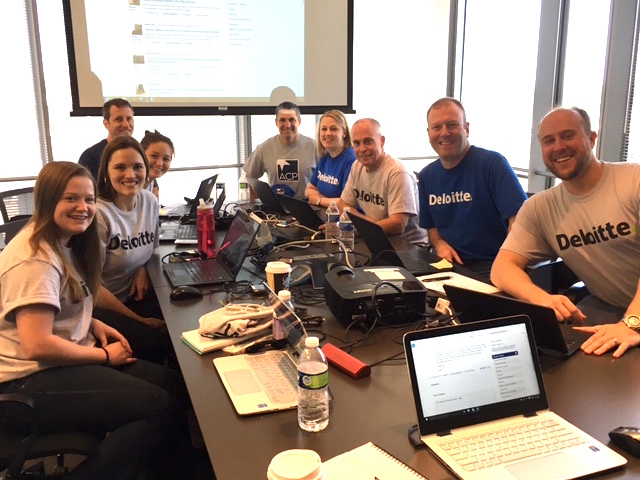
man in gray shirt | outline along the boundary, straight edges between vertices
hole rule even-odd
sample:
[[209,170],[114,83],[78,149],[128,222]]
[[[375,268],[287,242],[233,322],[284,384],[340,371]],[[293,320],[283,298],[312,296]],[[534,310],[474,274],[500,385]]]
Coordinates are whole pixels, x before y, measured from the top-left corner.
[[253,179],[258,179],[266,172],[268,176],[268,182],[274,190],[281,190],[285,194],[302,200],[305,195],[305,190],[318,161],[315,140],[302,135],[297,131],[301,121],[299,106],[290,102],[283,102],[276,107],[276,118],[275,123],[279,130],[279,134],[258,145],[245,163],[243,168],[248,178]]

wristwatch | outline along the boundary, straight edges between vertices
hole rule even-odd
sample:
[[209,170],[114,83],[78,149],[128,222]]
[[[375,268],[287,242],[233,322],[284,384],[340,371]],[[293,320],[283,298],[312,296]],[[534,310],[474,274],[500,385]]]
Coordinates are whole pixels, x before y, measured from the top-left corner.
[[318,197],[318,198],[315,204],[316,206],[320,206],[322,197]]
[[629,328],[635,331],[640,331],[640,315],[630,314],[624,316],[621,321]]

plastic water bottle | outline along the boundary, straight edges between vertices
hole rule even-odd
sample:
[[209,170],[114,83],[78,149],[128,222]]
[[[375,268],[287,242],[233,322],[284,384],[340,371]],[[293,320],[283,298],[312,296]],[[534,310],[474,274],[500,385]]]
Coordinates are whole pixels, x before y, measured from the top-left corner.
[[319,348],[319,339],[315,337],[307,337],[305,341],[305,348],[297,362],[298,376],[298,422],[301,429],[311,432],[317,432],[325,428],[329,422],[328,365],[325,356]]
[[340,212],[337,205],[336,201],[331,201],[329,206],[326,210],[326,216],[325,239],[337,239],[339,235],[339,230],[338,225],[340,217]]
[[[272,328],[272,335],[275,340],[285,339],[286,333],[279,319],[276,315],[276,311],[274,309]],[[281,290],[278,292],[278,296],[281,301],[290,308],[291,311],[294,312],[294,308],[291,302],[291,292],[288,290]]]
[[239,199],[240,203],[246,203],[250,202],[250,193],[249,184],[246,177],[246,174],[243,169],[241,175],[239,182]]
[[350,211],[350,207],[345,207],[340,217],[339,224],[339,240],[343,243],[346,250],[349,251],[353,251],[354,247],[354,240],[355,236],[354,227],[348,214]]
[[208,258],[215,258],[216,254],[215,233],[215,221],[213,211],[213,205],[210,203],[205,203],[201,197],[199,200],[199,205],[197,208],[197,226],[198,250],[206,253]]

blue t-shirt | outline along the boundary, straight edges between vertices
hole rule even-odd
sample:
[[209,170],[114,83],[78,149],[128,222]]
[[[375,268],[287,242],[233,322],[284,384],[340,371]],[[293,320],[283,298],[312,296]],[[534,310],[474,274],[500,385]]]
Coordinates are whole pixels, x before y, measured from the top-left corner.
[[512,168],[501,154],[471,146],[464,159],[455,167],[449,170],[444,168],[440,160],[431,163],[420,172],[418,184],[419,192],[419,225],[426,229],[437,228],[443,239],[455,249],[463,262],[477,260],[493,260],[507,235],[508,219],[516,214],[527,197]]
[[310,180],[311,184],[315,186],[323,197],[334,198],[339,198],[346,184],[353,163],[356,159],[353,147],[349,146],[333,159],[328,153],[322,157],[317,165],[314,173]]

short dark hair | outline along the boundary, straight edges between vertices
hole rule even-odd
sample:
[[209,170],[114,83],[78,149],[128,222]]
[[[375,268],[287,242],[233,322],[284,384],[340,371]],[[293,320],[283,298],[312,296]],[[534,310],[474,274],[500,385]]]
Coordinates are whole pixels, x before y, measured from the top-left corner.
[[128,136],[119,136],[110,141],[105,148],[101,158],[97,181],[98,197],[107,201],[113,201],[116,197],[116,193],[111,183],[108,173],[108,165],[113,155],[116,151],[131,148],[135,150],[141,155],[146,171],[145,177],[148,182],[149,168],[149,163],[145,151],[140,144],[135,138]]
[[140,142],[142,148],[146,151],[150,145],[161,142],[168,144],[171,150],[173,155],[175,155],[175,149],[173,143],[170,138],[166,136],[155,130],[153,132],[146,130],[143,138]]
[[295,111],[298,118],[299,120],[301,116],[301,113],[299,107],[299,106],[292,102],[287,101],[280,103],[276,108],[275,110],[276,118],[280,111],[281,110],[293,110]]
[[463,120],[466,125],[467,120],[466,117],[466,112],[462,103],[458,100],[454,98],[450,97],[444,97],[435,101],[429,108],[427,112],[427,120],[430,113],[434,108],[438,108],[442,106],[447,103],[452,103],[459,107],[463,114]]
[[590,118],[587,112],[583,109],[574,106],[569,109],[579,114],[582,119],[584,129],[586,134],[589,135],[592,133],[591,122]]
[[102,109],[102,114],[104,119],[108,121],[110,118],[110,109],[112,105],[118,108],[123,108],[127,107],[131,109],[133,114],[133,108],[130,103],[126,100],[122,98],[113,98],[104,103]]

